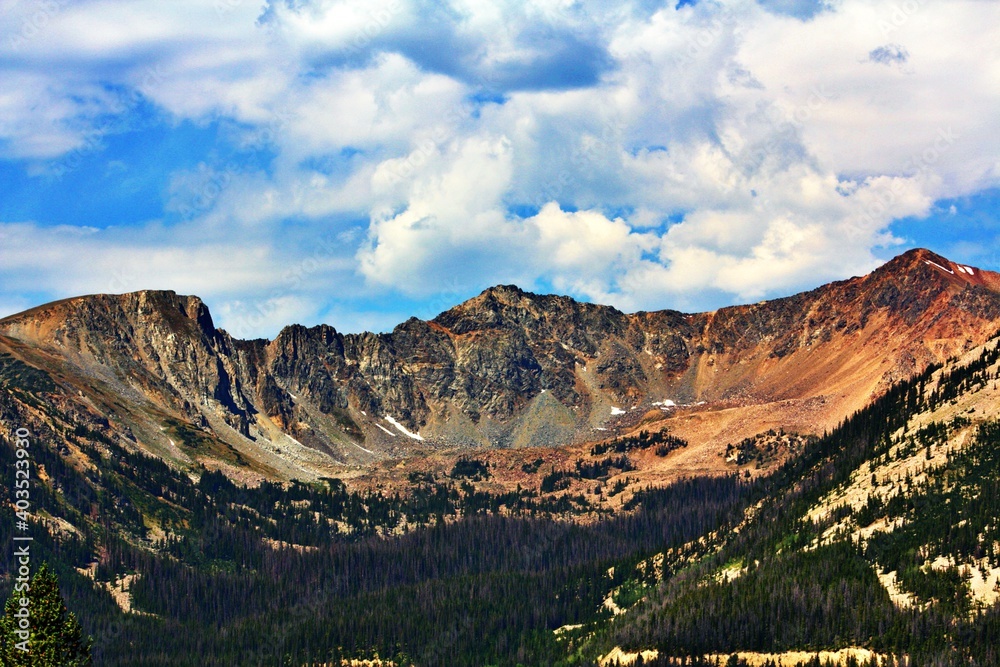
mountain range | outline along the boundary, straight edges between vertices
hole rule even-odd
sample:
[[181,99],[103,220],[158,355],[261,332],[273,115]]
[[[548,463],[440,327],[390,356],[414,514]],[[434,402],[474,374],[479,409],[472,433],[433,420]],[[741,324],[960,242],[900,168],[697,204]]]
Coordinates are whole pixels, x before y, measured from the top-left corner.
[[[88,296],[51,303],[0,321],[0,468],[13,469],[19,456],[10,436],[23,427],[30,434],[30,514],[18,530],[30,532],[33,562],[49,561],[85,632],[94,637],[94,665],[508,666],[607,667],[621,665],[814,665],[817,651],[836,664],[995,665],[1000,661],[1000,426],[994,417],[1000,406],[1000,276],[913,249],[871,273],[783,299],[699,314],[635,313],[497,286],[427,322],[412,319],[386,334],[341,335],[329,327],[287,327],[273,340],[241,341],[216,328],[202,300],[164,292]],[[4,501],[0,516],[0,587],[13,586],[16,505]],[[3,498],[14,498],[13,478],[0,478]]]
[[897,381],[982,343],[993,332],[1000,309],[1000,275],[950,261],[925,249],[905,253],[868,275],[834,283],[786,298],[689,315],[674,311],[624,313],[614,308],[525,292],[514,286],[496,286],[428,321],[409,319],[388,333],[341,334],[329,326],[287,326],[272,340],[239,340],[216,328],[208,308],[198,297],[158,291],[76,297],[48,304],[0,320],[0,361],[8,374],[22,365],[44,375],[56,387],[52,400],[71,422],[98,429],[111,438],[181,466],[221,468],[237,478],[313,479],[351,467],[438,451],[554,446],[595,441],[642,426],[653,429],[665,427],[694,444],[676,464],[697,472],[711,469],[718,449],[771,428],[815,434],[828,430]]

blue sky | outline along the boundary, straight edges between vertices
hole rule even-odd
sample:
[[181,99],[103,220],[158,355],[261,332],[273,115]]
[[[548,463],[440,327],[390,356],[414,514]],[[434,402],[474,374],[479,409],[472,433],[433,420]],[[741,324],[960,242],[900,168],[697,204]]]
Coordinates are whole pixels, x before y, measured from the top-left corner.
[[926,246],[957,261],[1000,270],[1000,3],[971,0],[739,0],[608,3],[570,0],[506,1],[180,0],[0,0],[0,316],[69,295],[157,288],[201,295],[221,325],[240,337],[273,336],[284,324],[326,322],[344,331],[385,330],[413,315],[428,318],[498,282],[610,304],[626,310],[699,310],[783,295],[867,271],[909,247]]

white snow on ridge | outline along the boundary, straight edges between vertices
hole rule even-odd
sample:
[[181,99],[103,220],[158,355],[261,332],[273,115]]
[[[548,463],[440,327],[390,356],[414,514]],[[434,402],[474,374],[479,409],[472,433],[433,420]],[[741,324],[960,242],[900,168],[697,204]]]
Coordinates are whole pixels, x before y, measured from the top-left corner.
[[413,439],[423,441],[424,439],[423,437],[416,433],[411,432],[391,416],[385,416],[386,421],[387,421],[394,426],[403,434]]
[[626,411],[618,407],[614,406],[613,406],[611,410],[611,413],[613,416],[626,414]]
[[676,403],[669,399],[665,399],[662,401],[657,401],[652,403],[653,406],[657,406],[667,408],[676,407]]
[[397,435],[396,434],[381,425],[376,423],[375,425],[391,437],[395,437]]
[[925,260],[926,264],[934,266],[950,274],[955,275],[954,271],[946,268],[937,263],[930,260]]

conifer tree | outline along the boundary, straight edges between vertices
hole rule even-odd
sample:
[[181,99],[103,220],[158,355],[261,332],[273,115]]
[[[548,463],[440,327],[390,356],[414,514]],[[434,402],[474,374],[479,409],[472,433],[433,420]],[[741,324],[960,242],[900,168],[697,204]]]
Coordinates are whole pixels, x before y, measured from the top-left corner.
[[[90,653],[91,639],[83,635],[82,629],[74,614],[69,612],[60,594],[56,577],[47,564],[43,564],[30,583],[30,591],[12,593],[6,604],[4,614],[0,621],[0,667],[84,667],[92,664]],[[14,615],[20,608],[19,601],[25,595],[28,600],[30,634],[26,645],[17,633],[19,619]]]

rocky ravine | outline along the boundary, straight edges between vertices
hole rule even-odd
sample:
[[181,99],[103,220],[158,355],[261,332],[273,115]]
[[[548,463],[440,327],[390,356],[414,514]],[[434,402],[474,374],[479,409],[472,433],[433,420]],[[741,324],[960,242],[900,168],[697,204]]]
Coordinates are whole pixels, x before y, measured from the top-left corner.
[[[914,249],[867,276],[839,282],[784,299],[690,315],[672,311],[626,314],[610,307],[581,303],[566,297],[533,295],[507,285],[493,288],[429,321],[411,319],[385,334],[342,335],[329,326],[288,326],[273,340],[239,340],[216,328],[207,307],[197,297],[158,292],[87,296],[47,304],[0,321],[0,384],[11,418],[44,421],[54,409],[71,421],[184,465],[197,460],[239,476],[242,470],[273,478],[312,477],[353,465],[445,447],[551,446],[605,437],[604,429],[629,429],[642,420],[663,420],[696,444],[733,442],[776,425],[810,433],[826,429],[863,404],[888,383],[983,342],[995,329],[1000,310],[1000,275],[958,265],[925,250]],[[23,378],[34,374],[49,379],[27,391]]]

